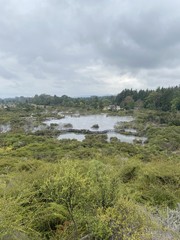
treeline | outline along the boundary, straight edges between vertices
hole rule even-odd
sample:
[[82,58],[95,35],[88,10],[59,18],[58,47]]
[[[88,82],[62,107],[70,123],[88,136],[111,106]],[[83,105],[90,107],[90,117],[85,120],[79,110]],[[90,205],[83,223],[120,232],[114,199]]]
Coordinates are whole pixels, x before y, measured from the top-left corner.
[[171,111],[176,110],[180,110],[180,87],[176,86],[176,87],[163,88],[159,88],[156,90],[138,90],[140,91],[126,89],[122,91],[122,92],[118,94],[115,100],[115,103],[123,108],[127,109],[140,108],[145,108],[154,110]]
[[145,108],[153,110],[172,111],[180,110],[180,86],[164,88],[159,88],[155,90],[139,90],[126,89],[124,90],[116,96],[106,96],[100,97],[96,96],[76,98],[69,97],[65,95],[60,97],[55,95],[51,96],[46,94],[36,95],[30,98],[24,97],[23,96],[14,98],[0,99],[1,104],[11,104],[15,103],[24,104],[32,104],[49,106],[53,106],[60,105],[64,107],[74,107],[87,109],[102,109],[107,106],[112,105],[116,105],[122,108],[127,110],[136,108],[140,109]]
[[51,96],[43,94],[41,95],[35,95],[34,98],[31,99],[31,103],[37,104],[40,105],[60,105],[66,107],[74,107],[90,109],[102,109],[106,106],[107,106],[113,102],[114,102],[115,98],[114,96],[105,96],[101,97],[93,96],[89,97],[73,98],[64,95],[60,97],[56,96],[57,95]]
[[53,106],[60,105],[64,107],[73,107],[91,109],[102,109],[106,106],[113,104],[115,100],[115,96],[104,96],[100,97],[94,96],[88,97],[74,98],[64,95],[60,97],[55,95],[53,96],[45,94],[40,94],[42,95],[35,95],[35,96],[31,98],[23,97],[24,96],[14,98],[0,99],[0,103],[3,104],[32,104],[49,106]]

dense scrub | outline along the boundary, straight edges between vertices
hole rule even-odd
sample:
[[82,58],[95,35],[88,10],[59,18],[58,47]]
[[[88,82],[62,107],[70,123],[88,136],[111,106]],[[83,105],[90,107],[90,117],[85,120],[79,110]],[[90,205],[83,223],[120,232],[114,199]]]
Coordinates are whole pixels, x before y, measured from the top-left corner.
[[18,109],[11,111],[2,111],[0,123],[11,122],[13,126],[10,132],[0,134],[0,239],[12,239],[62,239],[66,240],[73,239],[90,239],[94,240],[129,239],[178,239],[180,224],[178,218],[180,198],[180,128],[171,119],[169,115],[146,111],[135,113],[137,121],[128,124],[135,125],[139,133],[143,133],[148,137],[148,141],[145,145],[124,143],[112,138],[110,142],[106,142],[106,135],[95,135],[87,136],[85,140],[81,142],[74,140],[57,140],[51,131],[46,131],[42,134],[32,133],[23,127],[29,123],[32,113],[34,114],[33,126],[52,113],[38,109],[28,110]]

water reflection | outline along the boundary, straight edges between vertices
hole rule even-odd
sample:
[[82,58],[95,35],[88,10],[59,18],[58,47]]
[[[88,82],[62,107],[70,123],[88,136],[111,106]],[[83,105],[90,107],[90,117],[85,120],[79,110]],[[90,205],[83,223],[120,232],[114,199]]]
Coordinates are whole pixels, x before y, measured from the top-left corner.
[[124,128],[125,132],[132,133],[137,133],[137,130],[132,128],[127,128],[129,129],[125,129]]
[[11,130],[11,126],[8,124],[4,125],[6,124],[2,125],[0,125],[0,133],[5,133],[10,131]]
[[110,141],[110,138],[115,137],[119,140],[123,142],[132,143],[133,143],[133,142],[136,138],[136,137],[132,135],[130,136],[129,136],[114,132],[111,132],[107,134],[108,138],[108,141]]
[[[131,135],[125,135],[115,132],[114,128],[117,123],[124,122],[129,122],[134,120],[134,118],[130,116],[108,116],[105,114],[98,114],[100,115],[96,115],[74,116],[68,116],[68,115],[61,119],[50,119],[44,122],[47,126],[51,126],[52,124],[56,124],[56,129],[63,130],[74,129],[79,130],[86,129],[84,130],[97,131],[103,131],[108,130],[107,136],[109,142],[111,137],[115,137],[119,140],[123,142],[132,143],[136,140],[144,142],[147,139],[134,136],[133,133],[137,133],[135,129],[125,129],[125,131],[130,132],[133,134]],[[67,132],[62,134],[57,138],[60,139],[75,139],[79,141],[83,141],[85,138],[85,134],[77,133]],[[96,128],[92,128],[93,125],[98,125],[98,129]]]
[[70,140],[75,139],[79,141],[83,141],[85,139],[85,135],[83,134],[68,133],[66,133],[61,135],[57,138],[60,140],[63,139],[72,139]]
[[117,122],[129,122],[133,120],[133,117],[129,116],[122,116],[124,117],[116,116],[108,116],[105,114],[101,114],[97,115],[89,115],[77,117],[71,116],[65,116],[65,118],[61,119],[51,119],[44,122],[45,123],[49,126],[53,123],[54,123],[58,124],[58,128],[61,129],[67,129],[67,127],[66,128],[63,126],[67,126],[68,125],[66,124],[71,124],[71,126],[75,129],[79,129],[77,130],[83,129],[92,130],[90,131],[95,131],[98,129],[93,129],[92,126],[96,124],[99,126],[98,131],[111,130],[113,129]]
[[[119,140],[123,142],[132,143],[136,140],[138,141],[142,141],[143,144],[147,139],[148,138],[143,137],[127,136],[119,133],[113,132],[109,132],[108,134],[107,132],[108,142],[110,142],[111,137],[115,137]],[[68,133],[64,133],[66,134],[61,134],[58,138],[59,140],[64,139],[75,139],[79,141],[83,141],[85,139],[85,135],[84,134]]]

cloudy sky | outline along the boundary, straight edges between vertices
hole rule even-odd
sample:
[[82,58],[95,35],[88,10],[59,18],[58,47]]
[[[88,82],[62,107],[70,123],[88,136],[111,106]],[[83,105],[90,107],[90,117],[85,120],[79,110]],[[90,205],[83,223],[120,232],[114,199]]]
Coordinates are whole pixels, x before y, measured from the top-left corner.
[[116,94],[126,88],[141,89],[174,86],[180,84],[180,0],[154,0],[150,1],[144,0],[0,0],[0,98],[19,96],[32,96],[43,93],[60,96],[64,94],[71,96],[82,96]]

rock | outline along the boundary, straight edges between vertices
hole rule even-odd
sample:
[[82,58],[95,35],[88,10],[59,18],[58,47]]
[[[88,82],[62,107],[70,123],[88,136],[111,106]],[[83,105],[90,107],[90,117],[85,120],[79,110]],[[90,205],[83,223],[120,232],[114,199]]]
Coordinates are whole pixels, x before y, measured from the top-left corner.
[[73,125],[70,123],[66,123],[68,124],[64,124],[63,127],[66,128],[73,128]]
[[99,127],[99,125],[98,124],[94,124],[91,128],[98,129]]

